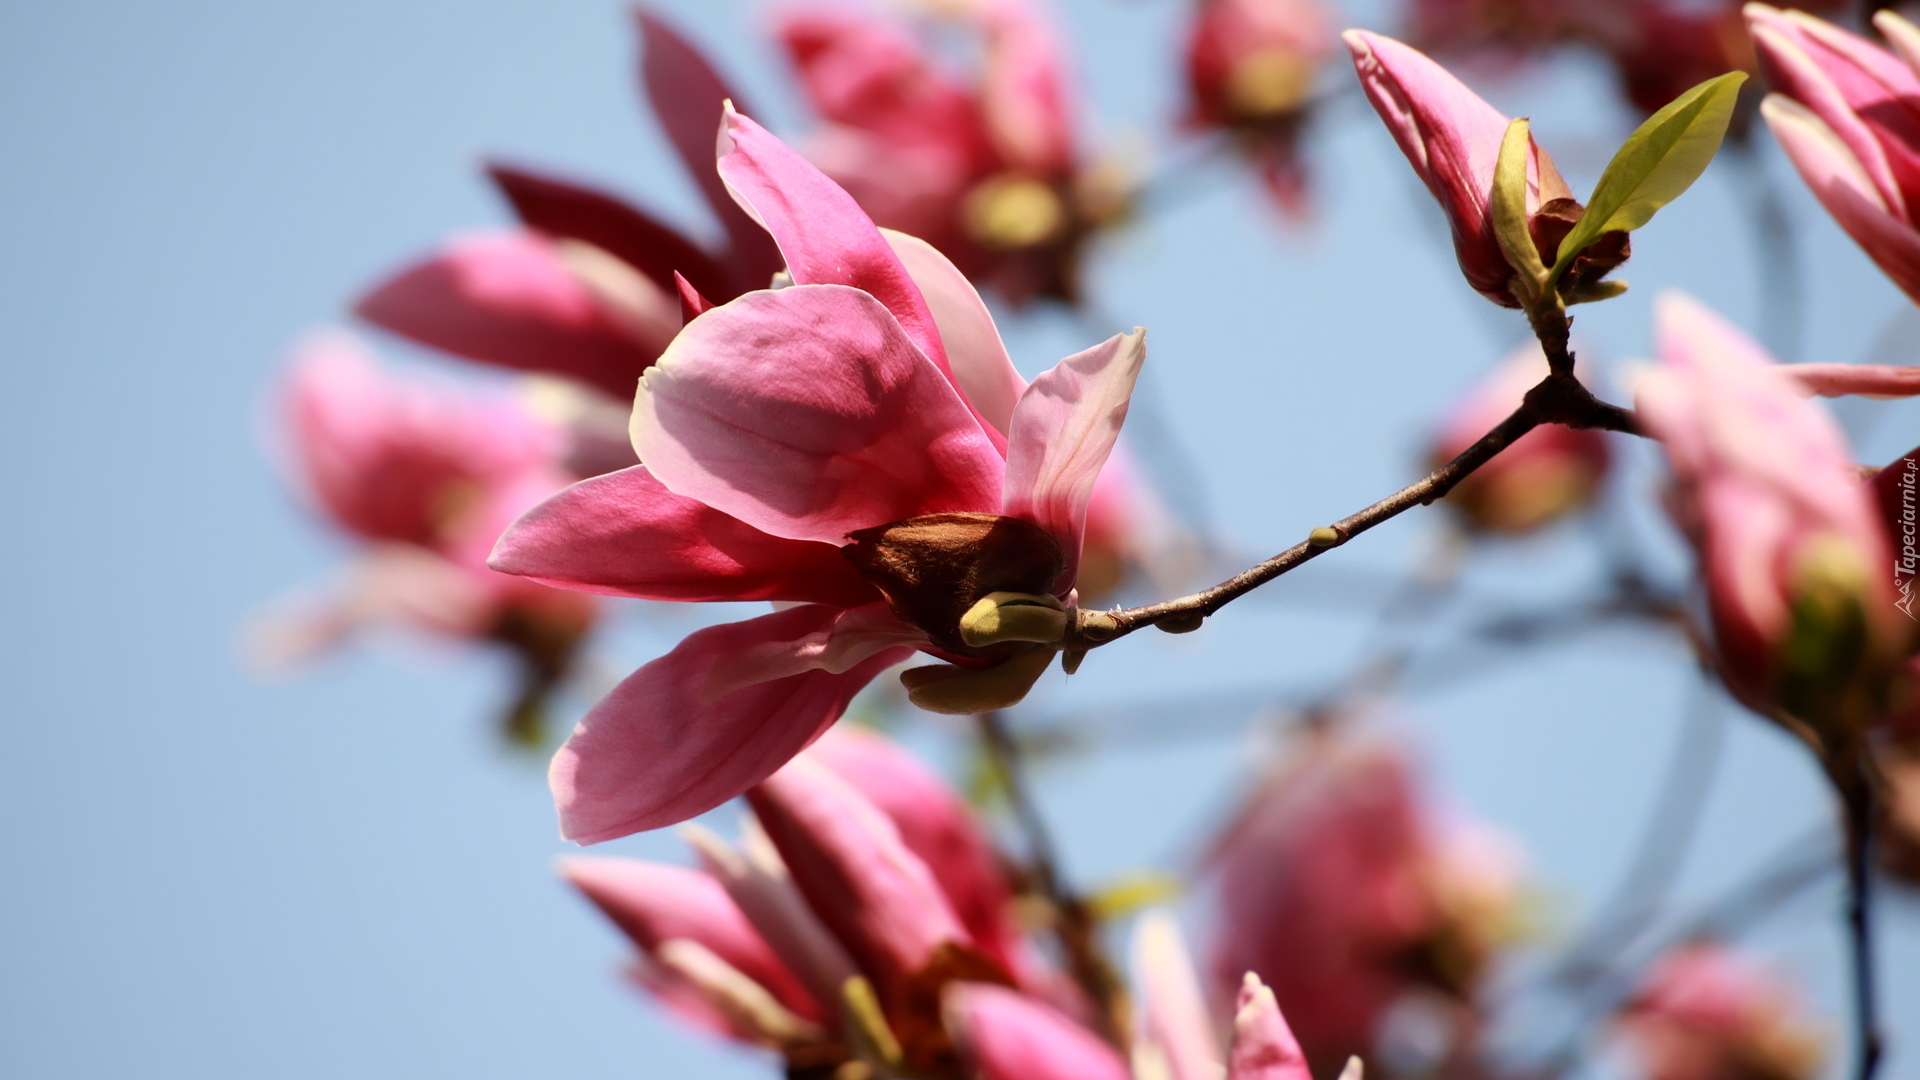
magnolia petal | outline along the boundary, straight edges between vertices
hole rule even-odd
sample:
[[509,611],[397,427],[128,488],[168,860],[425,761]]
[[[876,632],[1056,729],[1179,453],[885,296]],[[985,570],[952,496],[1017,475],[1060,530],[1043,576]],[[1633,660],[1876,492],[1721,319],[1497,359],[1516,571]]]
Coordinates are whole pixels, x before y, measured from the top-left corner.
[[944,510],[982,511],[999,505],[1002,458],[947,380],[926,360],[879,301],[857,289],[834,285],[797,286],[748,294],[690,323],[641,382],[630,429],[637,454],[668,489],[716,508],[774,536],[841,544],[852,531]]
[[1256,974],[1248,972],[1240,989],[1234,1017],[1226,1080],[1313,1080],[1298,1043],[1279,1010],[1272,991],[1262,983]]
[[559,861],[559,872],[646,953],[657,954],[665,943],[678,938],[696,942],[736,971],[767,990],[787,1009],[814,1020],[824,1017],[820,1005],[785,966],[713,875],[686,868],[624,858],[568,857]]
[[1003,987],[971,983],[957,983],[947,991],[944,1007],[948,1027],[963,1053],[982,1080],[1130,1080],[1131,1074],[1125,1060],[1111,1046],[1051,1007]]
[[1036,4],[1000,1],[976,5],[987,33],[987,48],[980,97],[980,111],[997,150],[1010,166],[1043,175],[1060,175],[1073,168],[1075,152],[1063,49]]
[[1889,208],[1851,151],[1816,114],[1791,99],[1772,94],[1762,104],[1762,114],[1808,186],[1843,228],[1906,295],[1920,303],[1920,232]]
[[[671,291],[676,275],[682,275],[710,294],[729,298],[761,282],[736,283],[708,254],[676,230],[617,197],[582,184],[499,162],[488,162],[486,171],[524,224],[549,236],[579,240],[612,254],[646,276],[663,290]],[[770,255],[767,275],[777,269],[777,260]]]
[[726,961],[701,942],[685,939],[672,939],[663,943],[656,953],[658,965],[698,991],[727,1022],[729,1027],[750,1041],[775,1048],[795,1047],[824,1040],[826,1034],[818,1025],[793,1013],[767,988]]
[[638,332],[632,321],[607,306],[593,288],[573,272],[556,243],[528,232],[471,235],[454,240],[436,254],[382,282],[355,302],[354,313],[375,325],[425,345],[475,361],[522,370],[550,372],[578,379],[625,400],[646,363],[665,346],[670,333]]
[[644,466],[638,465],[576,483],[529,510],[501,536],[488,562],[493,569],[560,587],[618,596],[677,601],[775,600],[855,606],[878,600],[878,595],[832,545],[773,537],[704,504],[667,491]]
[[1167,1069],[1169,1080],[1216,1080],[1221,1067],[1214,1046],[1213,1029],[1190,955],[1173,920],[1163,911],[1151,911],[1136,926],[1133,947],[1133,961],[1141,994],[1142,1019],[1136,1036],[1142,1050],[1156,1053]]
[[1056,538],[1067,557],[1067,567],[1055,591],[1063,594],[1075,581],[1084,533],[1088,502],[1100,472],[1118,436],[1145,355],[1144,330],[1136,329],[1068,358],[1040,376],[1024,393],[1015,409],[1010,430],[1003,513],[1035,523]]
[[746,103],[689,41],[643,6],[636,6],[633,13],[642,36],[641,79],[646,97],[684,165],[727,232],[729,247],[727,262],[736,286],[722,294],[727,299],[747,289],[763,287],[768,276],[780,267],[780,253],[764,230],[735,204],[713,167],[714,134],[726,102]]
[[910,635],[876,632],[869,622],[836,641],[834,624],[866,611],[846,612],[824,605],[805,605],[753,619],[699,630],[666,655],[640,668],[591,709],[553,760],[548,774],[566,838],[589,844],[690,819],[741,793],[782,766],[842,714],[849,699],[881,671],[904,658]]
[[1920,368],[1869,364],[1807,363],[1786,366],[1782,369],[1809,395],[1824,397],[1859,396],[1884,399],[1912,397],[1920,394]]
[[747,793],[748,802],[808,903],[888,1000],[896,999],[912,977],[927,967],[942,945],[972,943],[925,863],[906,846],[890,819],[850,785],[816,762],[797,758]]
[[949,372],[947,356],[929,308],[909,274],[864,211],[841,189],[809,162],[751,120],[728,107],[719,132],[719,173],[736,202],[773,236],[795,284],[848,285],[872,295],[891,312],[912,342],[945,373]]
[[1013,916],[1013,890],[992,845],[975,813],[954,789],[910,753],[878,733],[850,724],[832,727],[801,759],[817,761],[866,797],[894,823],[904,844],[928,866],[967,932],[982,949],[1010,972],[1020,971],[1020,932]]
[[925,240],[884,228],[882,234],[906,268],[926,300],[945,347],[957,387],[992,432],[999,434],[1002,445],[1011,427],[1013,409],[1028,385],[1013,366],[992,316],[978,292],[952,262]]

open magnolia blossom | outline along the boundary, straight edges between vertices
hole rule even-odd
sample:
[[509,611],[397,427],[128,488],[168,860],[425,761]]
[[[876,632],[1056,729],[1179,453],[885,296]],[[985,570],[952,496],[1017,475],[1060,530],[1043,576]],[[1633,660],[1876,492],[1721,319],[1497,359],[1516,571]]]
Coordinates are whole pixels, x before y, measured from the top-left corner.
[[[1524,307],[1523,299],[1513,291],[1517,270],[1501,247],[1494,227],[1492,200],[1496,165],[1510,121],[1428,56],[1394,39],[1360,29],[1343,33],[1365,93],[1408,160],[1448,216],[1458,262],[1471,287],[1490,300],[1505,307]],[[1528,136],[1525,211],[1528,232],[1546,266],[1554,265],[1557,249],[1584,211],[1547,154]],[[1609,233],[1573,260],[1560,289],[1571,297],[1604,277],[1626,259],[1629,247],[1626,233]]]
[[[1719,672],[1733,693],[1750,707],[1784,722],[1825,749],[1842,749],[1898,697],[1897,674],[1912,638],[1912,621],[1896,607],[1886,529],[1835,423],[1818,405],[1805,399],[1789,368],[1780,368],[1747,336],[1688,297],[1663,295],[1655,317],[1660,365],[1640,379],[1636,397],[1645,428],[1665,446],[1674,476],[1671,510],[1699,556]],[[1830,391],[1843,375],[1828,369],[1821,380]],[[1876,370],[1864,369],[1860,385],[1876,384]]]
[[923,241],[878,230],[842,189],[752,121],[729,109],[722,125],[718,169],[730,192],[777,240],[793,285],[750,293],[695,317],[642,379],[631,420],[633,447],[645,464],[581,482],[528,513],[499,540],[492,566],[562,587],[665,601],[772,600],[785,605],[771,615],[703,629],[631,676],[589,712],[554,760],[550,775],[566,836],[590,843],[684,820],[747,790],[815,739],[869,680],[918,649],[945,662],[904,673],[913,701],[936,711],[978,712],[1018,702],[1048,665],[1071,615],[1089,499],[1121,425],[1144,354],[1143,332],[1116,336],[1063,362],[1028,385],[1016,374],[980,297],[948,261]]
[[1841,226],[1900,289],[1920,303],[1920,173],[1920,29],[1889,10],[1877,13],[1873,22],[1893,47],[1893,52],[1808,14],[1751,3],[1744,10],[1771,91],[1762,106],[1763,115],[1810,189]]
[[682,325],[683,297],[689,290],[719,302],[765,286],[781,265],[777,250],[760,228],[731,200],[711,169],[712,132],[725,100],[741,100],[692,45],[642,6],[634,16],[644,39],[640,71],[647,101],[725,232],[725,245],[713,251],[617,196],[542,172],[492,161],[486,171],[522,221],[523,228],[462,236],[376,285],[356,302],[356,313],[376,326],[455,356],[514,369],[555,374],[590,385],[625,404],[641,372],[657,358]]

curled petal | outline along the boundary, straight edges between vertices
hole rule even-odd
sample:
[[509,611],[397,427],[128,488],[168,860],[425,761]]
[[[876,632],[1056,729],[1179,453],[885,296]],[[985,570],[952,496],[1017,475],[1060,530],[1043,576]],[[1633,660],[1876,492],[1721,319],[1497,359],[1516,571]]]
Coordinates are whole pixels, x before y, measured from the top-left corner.
[[804,758],[791,762],[748,793],[748,801],[807,902],[889,1000],[898,998],[911,978],[928,967],[943,944],[969,944],[968,937],[925,863],[904,844],[896,827],[877,807],[823,766]]
[[869,608],[846,612],[824,605],[806,605],[757,618],[698,630],[667,655],[640,668],[590,710],[555,757],[548,773],[566,838],[588,844],[687,820],[736,796],[777,770],[841,715],[851,697],[881,671],[904,658],[914,637],[901,627],[890,632]]
[[778,999],[786,1009],[815,1020],[823,1018],[820,1006],[780,960],[713,875],[691,869],[622,858],[571,857],[560,860],[559,871],[647,954],[657,954],[665,943],[678,939],[693,941]]
[[948,990],[944,1007],[949,1029],[982,1080],[1131,1080],[1127,1064],[1113,1048],[1051,1007],[1016,992],[992,985],[960,983]]
[[798,286],[750,294],[707,313],[688,325],[642,382],[631,421],[635,449],[661,483],[677,494],[698,500],[775,536],[837,544],[859,529],[947,510],[977,511],[998,506],[1002,460],[962,400],[875,298],[853,288],[831,285]]
[[1808,186],[1844,230],[1907,295],[1920,303],[1920,232],[1888,205],[1853,153],[1815,113],[1791,99],[1771,94],[1762,104],[1762,114]]
[[662,944],[655,957],[660,969],[673,974],[682,984],[700,995],[736,1034],[749,1041],[774,1048],[798,1047],[823,1040],[826,1033],[816,1024],[793,1013],[764,986],[750,978],[697,940],[673,939]]
[[355,313],[373,324],[433,348],[476,361],[521,370],[544,371],[579,379],[624,400],[642,369],[667,343],[679,318],[664,306],[637,322],[611,307],[601,294],[569,264],[560,245],[528,232],[469,236],[455,240],[438,253],[388,279],[355,301]]
[[753,121],[729,108],[722,123],[719,146],[719,172],[736,201],[774,237],[795,284],[845,284],[877,298],[902,326],[908,338],[950,378],[947,358],[930,311],[910,276],[872,222],[848,194],[812,165]]
[[575,483],[529,511],[502,535],[488,563],[494,569],[564,588],[647,599],[683,601],[773,600],[857,606],[880,598],[832,545],[773,537],[704,504],[668,491],[641,465]]
[[1294,1036],[1283,1018],[1272,993],[1253,972],[1245,976],[1236,1004],[1226,1080],[1312,1080],[1305,1058]]
[[1884,399],[1902,398],[1920,395],[1920,368],[1869,364],[1808,363],[1785,366],[1783,370],[1809,395],[1823,397],[1859,396]]
[[1118,436],[1145,353],[1144,331],[1137,329],[1070,357],[1039,377],[1020,398],[1012,419],[1006,472],[1004,514],[1032,522],[1053,535],[1069,560],[1055,591],[1062,593],[1074,583],[1085,529],[1088,502],[1100,472]]

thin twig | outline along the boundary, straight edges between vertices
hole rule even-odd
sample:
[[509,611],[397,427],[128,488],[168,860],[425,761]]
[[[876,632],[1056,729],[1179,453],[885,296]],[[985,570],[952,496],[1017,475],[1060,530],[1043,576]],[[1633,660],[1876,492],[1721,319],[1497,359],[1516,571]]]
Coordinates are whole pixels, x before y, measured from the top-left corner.
[[1005,789],[1014,814],[1026,839],[1030,880],[1050,906],[1055,933],[1073,977],[1099,1007],[1098,1014],[1104,1036],[1123,1049],[1130,1044],[1127,1001],[1123,984],[1101,950],[1098,920],[1088,905],[1065,885],[1056,848],[1025,778],[1019,746],[999,712],[988,712],[978,717],[983,743]]
[[1517,410],[1461,453],[1420,480],[1347,517],[1312,532],[1308,539],[1210,588],[1179,599],[1104,613],[1082,613],[1063,645],[1069,652],[1103,645],[1151,624],[1176,634],[1197,629],[1206,618],[1234,600],[1364,532],[1416,506],[1431,504],[1535,427],[1550,423],[1639,434],[1637,418],[1629,411],[1597,400],[1569,373],[1553,374],[1531,390]]
[[1855,1038],[1857,1051],[1855,1080],[1874,1080],[1882,1055],[1875,975],[1875,952],[1871,918],[1873,850],[1876,804],[1874,785],[1866,769],[1857,757],[1849,764],[1853,774],[1836,778],[1845,816],[1845,855],[1848,889],[1847,924],[1854,999]]

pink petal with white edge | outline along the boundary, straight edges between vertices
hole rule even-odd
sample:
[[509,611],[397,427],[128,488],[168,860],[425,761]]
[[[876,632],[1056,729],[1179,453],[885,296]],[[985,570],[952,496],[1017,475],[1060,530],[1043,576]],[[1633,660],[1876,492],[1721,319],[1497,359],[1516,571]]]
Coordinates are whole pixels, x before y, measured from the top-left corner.
[[355,313],[375,325],[428,346],[472,360],[520,370],[551,372],[582,380],[624,400],[647,361],[665,346],[670,330],[642,337],[569,267],[556,243],[526,231],[458,237],[436,254],[382,282],[355,302]]
[[1888,208],[1855,156],[1822,120],[1801,104],[1780,95],[1769,95],[1762,104],[1762,114],[1809,188],[1842,227],[1897,286],[1920,303],[1920,232]]
[[1920,367],[1906,367],[1882,365],[1827,363],[1809,363],[1783,366],[1783,370],[1809,395],[1825,397],[1860,396],[1881,399],[1905,398],[1920,395]]
[[737,203],[774,237],[795,284],[831,284],[852,286],[877,298],[894,316],[908,336],[945,373],[949,364],[931,313],[916,285],[866,213],[846,193],[818,169],[750,119],[728,107],[718,135],[719,173]]
[[1271,990],[1261,983],[1257,975],[1249,971],[1239,992],[1235,1013],[1226,1080],[1312,1080],[1306,1061],[1296,1039],[1282,1016]]
[[[588,844],[682,822],[717,806],[771,775],[840,717],[851,697],[885,668],[906,658],[913,636],[903,627],[890,635],[879,628],[885,605],[847,612],[824,605],[806,605],[749,620],[706,628],[690,635],[670,653],[640,668],[588,712],[553,760],[548,774],[566,839]],[[841,622],[850,624],[846,633],[835,634]]]
[[531,509],[501,535],[487,564],[494,569],[559,587],[611,595],[674,601],[774,600],[856,606],[877,601],[880,596],[831,545],[773,537],[700,502],[670,493],[641,465],[575,483]]
[[779,959],[712,875],[691,869],[624,858],[568,857],[559,860],[559,873],[616,924],[644,953],[655,954],[667,940],[694,940],[775,996],[787,1009],[813,1020],[823,1019],[821,1007]]
[[1063,593],[1075,581],[1089,502],[1097,478],[1118,437],[1145,354],[1144,330],[1136,329],[1066,359],[1032,382],[1014,410],[1009,439],[1003,514],[1030,521],[1051,533],[1067,556],[1067,568],[1055,590]]
[[1160,1055],[1171,1080],[1216,1080],[1221,1066],[1214,1045],[1214,1034],[1194,966],[1175,922],[1163,911],[1154,911],[1142,918],[1135,931],[1133,950],[1136,984],[1141,987],[1141,1023],[1136,1036],[1143,1050]]
[[958,983],[947,991],[944,1004],[947,1026],[981,1080],[1132,1080],[1127,1063],[1113,1048],[1054,1009],[1012,990],[984,984]]
[[750,293],[691,322],[642,380],[631,422],[634,449],[664,486],[677,494],[699,500],[772,535],[841,545],[849,532],[939,511],[987,511],[999,505],[1002,458],[952,386],[903,333],[899,324],[871,295],[842,285],[813,285]]
[[952,262],[925,240],[884,228],[882,234],[906,268],[926,300],[945,346],[956,385],[991,431],[999,436],[1001,447],[1010,429],[1014,407],[1028,385],[1013,366],[991,314],[977,291]]
[[849,951],[886,1000],[897,1000],[914,976],[929,966],[941,945],[971,943],[926,864],[906,846],[890,819],[856,790],[817,762],[799,757],[747,793],[748,802],[811,908]]

